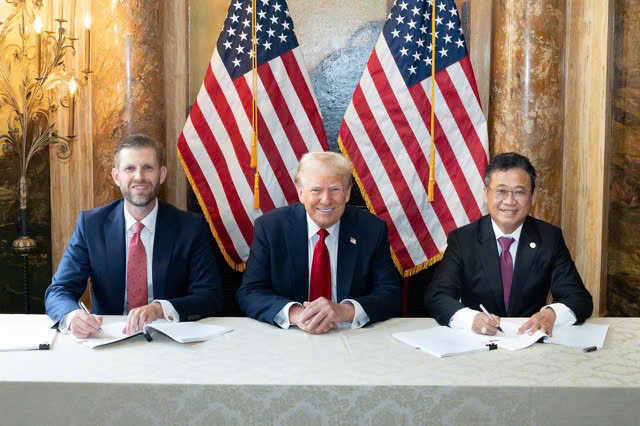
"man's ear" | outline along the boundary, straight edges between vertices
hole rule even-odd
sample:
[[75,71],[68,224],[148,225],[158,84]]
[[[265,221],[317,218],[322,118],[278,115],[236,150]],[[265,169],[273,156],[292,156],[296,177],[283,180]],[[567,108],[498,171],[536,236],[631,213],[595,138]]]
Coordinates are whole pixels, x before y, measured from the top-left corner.
[[111,174],[114,184],[119,187],[120,186],[119,183],[118,179],[119,173],[118,169],[114,168],[112,168]]
[[164,183],[165,179],[166,181],[167,172],[167,168],[166,166],[162,166],[161,169],[160,184]]

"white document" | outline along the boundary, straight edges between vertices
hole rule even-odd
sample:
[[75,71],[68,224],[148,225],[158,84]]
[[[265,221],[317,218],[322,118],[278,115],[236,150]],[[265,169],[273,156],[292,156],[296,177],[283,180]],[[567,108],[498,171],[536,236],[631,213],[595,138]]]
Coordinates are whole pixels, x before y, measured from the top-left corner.
[[445,326],[438,326],[428,329],[393,333],[392,336],[398,340],[411,346],[422,350],[434,356],[441,358],[479,351],[484,351],[489,350],[487,343],[488,337],[477,335]]
[[592,346],[596,346],[598,349],[602,349],[607,335],[609,324],[593,324],[585,323],[585,324],[573,326],[562,326],[553,328],[552,337],[545,338],[545,343],[558,344],[573,347],[584,348]]
[[528,332],[518,335],[518,330],[521,325],[517,323],[509,321],[510,320],[501,319],[500,323],[500,327],[503,331],[503,333],[499,333],[491,339],[491,340],[496,342],[499,348],[507,349],[512,351],[524,349],[536,343],[540,339],[548,336],[540,330],[536,331],[533,335],[529,335]]
[[58,330],[40,326],[36,327],[30,326],[3,326],[0,329],[0,351],[13,351],[36,350],[50,350]]
[[92,348],[100,347],[124,340],[153,331],[159,332],[179,343],[187,343],[205,341],[233,330],[232,329],[219,326],[202,324],[194,322],[189,322],[171,323],[163,321],[158,321],[145,325],[144,330],[135,333],[129,336],[125,335],[121,330],[125,327],[126,321],[103,324],[101,334],[80,341],[86,345]]

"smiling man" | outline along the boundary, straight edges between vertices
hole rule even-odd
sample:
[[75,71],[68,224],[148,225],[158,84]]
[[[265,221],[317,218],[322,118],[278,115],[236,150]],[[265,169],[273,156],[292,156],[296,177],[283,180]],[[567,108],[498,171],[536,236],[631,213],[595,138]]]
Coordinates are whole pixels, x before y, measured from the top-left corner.
[[[156,199],[168,170],[163,164],[161,150],[148,136],[134,135],[125,138],[118,146],[114,156],[113,181],[119,187],[124,199],[79,214],[75,230],[45,296],[46,311],[61,331],[68,331],[81,338],[99,334],[103,314],[128,315],[123,333],[131,334],[154,320],[162,318],[172,322],[197,320],[222,311],[222,292],[217,267],[212,253],[211,234],[203,216],[187,213]],[[93,317],[81,310],[78,301],[86,289],[88,277],[92,282],[92,311],[97,315]]]
[[270,211],[255,221],[250,256],[236,298],[241,309],[250,317],[285,328],[294,325],[311,334],[323,334],[339,326],[356,328],[399,315],[401,308],[401,287],[391,258],[386,223],[364,210],[347,205],[351,189],[351,163],[340,154],[329,152],[306,153],[300,160],[295,180],[300,203]]
[[[490,214],[452,232],[448,236],[448,246],[431,284],[425,292],[425,303],[428,311],[440,324],[490,335],[496,334],[501,317],[530,317],[518,332],[542,330],[551,336],[554,325],[580,323],[591,315],[593,307],[592,299],[576,269],[559,228],[528,215],[536,199],[536,172],[528,158],[516,153],[503,153],[494,157],[486,167],[484,197]],[[555,303],[545,305],[550,291]],[[491,316],[480,312],[481,304],[488,310]]]

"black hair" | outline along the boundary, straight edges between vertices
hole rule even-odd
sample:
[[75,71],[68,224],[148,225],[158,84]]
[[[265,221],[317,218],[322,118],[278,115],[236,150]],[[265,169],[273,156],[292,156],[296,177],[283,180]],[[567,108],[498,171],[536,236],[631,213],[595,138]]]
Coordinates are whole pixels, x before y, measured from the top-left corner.
[[522,169],[528,173],[530,177],[531,187],[531,192],[535,191],[536,177],[536,171],[529,159],[525,156],[514,152],[507,152],[505,153],[501,153],[493,157],[490,161],[485,170],[485,185],[488,186],[491,178],[491,174],[496,170],[505,171],[518,168]]

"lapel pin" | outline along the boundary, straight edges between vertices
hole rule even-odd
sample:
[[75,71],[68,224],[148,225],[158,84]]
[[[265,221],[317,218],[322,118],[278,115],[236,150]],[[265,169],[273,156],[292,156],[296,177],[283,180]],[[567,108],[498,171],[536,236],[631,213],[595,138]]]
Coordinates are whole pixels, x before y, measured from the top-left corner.
[[350,239],[350,243],[356,245],[356,243],[357,243],[355,238],[351,237]]
[[532,248],[536,248],[536,244],[533,242],[531,242],[529,246]]

